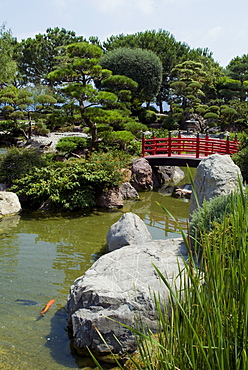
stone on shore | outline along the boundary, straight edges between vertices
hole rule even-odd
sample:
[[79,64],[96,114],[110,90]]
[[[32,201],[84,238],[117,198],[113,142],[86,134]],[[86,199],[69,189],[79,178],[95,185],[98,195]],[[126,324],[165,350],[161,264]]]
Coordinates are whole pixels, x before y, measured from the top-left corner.
[[113,209],[114,208],[122,208],[123,206],[123,199],[121,189],[120,187],[112,187],[107,190],[102,192],[96,199],[96,205],[101,208]]
[[106,237],[108,250],[112,251],[131,244],[135,244],[140,245],[144,243],[152,241],[152,237],[147,228],[145,224],[140,218],[139,216],[133,213],[129,212],[123,215],[118,221],[111,226]]
[[[234,164],[234,163],[229,155],[225,155],[213,154],[201,160],[200,164],[198,165],[195,177],[194,184],[200,207],[203,203],[205,198],[206,202],[207,201],[214,197],[222,195],[227,195],[234,191],[238,186],[239,177],[242,180],[241,172],[238,166]],[[190,204],[190,215],[197,207],[196,199],[193,193],[192,193]]]
[[137,191],[130,183],[131,182],[123,182],[121,186],[121,191],[123,199],[139,199],[139,195]]
[[21,205],[18,197],[15,193],[11,192],[4,191],[0,191],[0,217],[8,215],[12,215],[20,212],[21,210]]
[[130,182],[133,187],[138,191],[151,190],[153,189],[152,168],[147,160],[143,158],[140,158],[132,162],[131,170],[132,176]]

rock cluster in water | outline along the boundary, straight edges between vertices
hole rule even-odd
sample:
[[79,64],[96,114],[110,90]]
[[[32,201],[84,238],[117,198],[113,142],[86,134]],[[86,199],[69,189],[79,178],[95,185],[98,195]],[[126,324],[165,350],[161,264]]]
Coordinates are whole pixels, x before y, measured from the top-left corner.
[[[127,213],[119,221],[110,228],[107,237],[107,242],[110,252],[99,258],[85,274],[77,279],[71,287],[68,299],[69,326],[72,331],[73,344],[79,353],[87,353],[87,347],[99,356],[107,354],[111,351],[121,356],[128,352],[133,352],[137,347],[134,335],[127,327],[134,327],[141,322],[155,333],[157,329],[157,317],[154,299],[154,293],[163,303],[168,305],[168,290],[162,282],[154,266],[158,268],[170,283],[172,287],[179,284],[178,271],[182,268],[187,260],[187,250],[182,238],[163,240],[150,240],[149,231],[143,231],[146,227],[136,214]],[[238,183],[239,172],[231,160],[225,156],[214,155],[202,160],[198,167],[195,179],[196,192],[200,197],[208,199],[221,193],[227,194],[237,187]],[[219,168],[214,176],[213,168]],[[234,174],[231,181],[230,176],[233,170]],[[194,198],[191,203],[194,205]]]

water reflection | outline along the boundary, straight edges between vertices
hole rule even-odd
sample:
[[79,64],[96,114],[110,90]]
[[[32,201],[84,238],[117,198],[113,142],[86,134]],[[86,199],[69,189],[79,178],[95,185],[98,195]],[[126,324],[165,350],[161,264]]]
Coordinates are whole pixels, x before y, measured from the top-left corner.
[[[154,239],[162,239],[176,235],[177,229],[177,224],[167,216],[158,203],[169,209],[184,229],[188,215],[189,204],[179,199],[168,198],[156,193],[142,193],[139,201],[128,201],[121,210],[105,212],[96,211],[90,214],[67,214],[49,215],[40,213],[26,214],[9,218],[5,218],[0,221],[0,313],[1,317],[0,334],[0,352],[5,354],[3,358],[10,368],[58,369],[71,368],[76,368],[89,365],[88,360],[79,358],[75,359],[71,354],[70,344],[66,329],[66,316],[65,307],[70,286],[76,278],[82,275],[92,264],[97,257],[105,252],[106,236],[110,226],[114,223],[126,212],[133,212],[140,216],[146,224]],[[44,317],[37,322],[38,313],[50,299],[55,299],[55,303]],[[37,305],[19,304],[20,300],[37,302]]]

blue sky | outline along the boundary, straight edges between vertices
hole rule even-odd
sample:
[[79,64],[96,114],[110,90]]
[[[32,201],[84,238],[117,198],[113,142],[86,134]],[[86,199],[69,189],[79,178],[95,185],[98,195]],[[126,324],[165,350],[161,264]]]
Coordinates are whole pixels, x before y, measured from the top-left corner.
[[91,36],[98,36],[102,42],[112,35],[125,34],[130,34],[147,30],[165,29],[174,35],[177,41],[186,42],[191,48],[208,47],[213,53],[214,59],[224,67],[229,63],[232,58],[248,53],[248,0],[118,0],[0,0],[0,25],[4,23],[7,29],[11,29],[13,35],[19,40],[31,37],[38,33],[45,33],[46,29],[57,27],[75,31],[77,35],[81,35],[87,38]]

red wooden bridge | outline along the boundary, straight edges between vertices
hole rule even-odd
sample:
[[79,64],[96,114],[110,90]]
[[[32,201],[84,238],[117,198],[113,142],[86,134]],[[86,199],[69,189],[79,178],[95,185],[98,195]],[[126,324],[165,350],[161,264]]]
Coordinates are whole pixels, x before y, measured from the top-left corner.
[[239,142],[236,135],[235,140],[231,141],[228,135],[225,140],[214,138],[210,138],[207,134],[203,139],[198,133],[196,137],[182,137],[180,131],[177,137],[172,137],[170,132],[168,138],[157,138],[153,136],[151,139],[142,138],[142,157],[146,158],[151,165],[171,165],[197,167],[200,161],[207,156],[217,153],[222,155],[227,154],[232,155],[238,151]]

